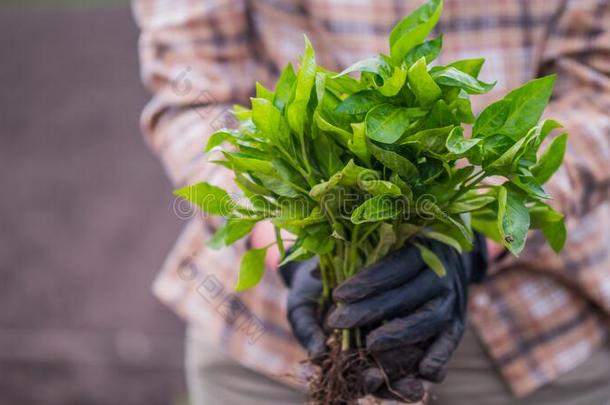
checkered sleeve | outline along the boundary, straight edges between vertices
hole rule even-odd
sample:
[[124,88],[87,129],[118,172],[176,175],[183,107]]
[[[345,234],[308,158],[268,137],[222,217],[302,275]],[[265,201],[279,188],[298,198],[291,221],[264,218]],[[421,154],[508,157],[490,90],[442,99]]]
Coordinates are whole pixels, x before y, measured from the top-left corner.
[[548,116],[559,120],[570,134],[564,164],[545,187],[552,197],[551,204],[566,215],[568,230],[568,238],[563,252],[558,256],[542,243],[542,234],[533,234],[521,260],[530,262],[528,266],[553,275],[568,285],[607,314],[610,314],[610,238],[607,231],[609,223],[608,219],[610,170],[610,0],[567,1],[550,28],[545,46],[542,52],[542,73],[557,73],[556,94],[547,111]]
[[557,73],[555,96],[548,109],[548,116],[555,118],[564,124],[567,131],[571,134],[564,166],[557,177],[558,181],[552,181],[549,186],[561,210],[574,218],[589,213],[598,205],[608,200],[608,185],[610,181],[610,0],[580,0],[578,1],[567,1],[550,26],[546,41],[542,47],[541,74]]
[[252,37],[244,0],[132,0],[133,13],[141,30],[139,45],[142,81],[153,94],[141,117],[141,125],[145,137],[155,153],[159,155],[171,180],[179,186],[203,180],[226,184],[227,174],[218,174],[224,170],[216,165],[208,164],[203,152],[208,136],[216,130],[231,125],[229,110],[233,104],[243,102],[252,94],[253,80],[257,75],[257,62],[250,42]]

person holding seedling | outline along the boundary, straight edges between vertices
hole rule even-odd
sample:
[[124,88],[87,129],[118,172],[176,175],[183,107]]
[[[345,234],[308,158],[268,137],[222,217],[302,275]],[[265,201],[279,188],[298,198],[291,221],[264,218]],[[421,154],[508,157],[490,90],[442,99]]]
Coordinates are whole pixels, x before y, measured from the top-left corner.
[[[175,212],[191,219],[154,286],[155,293],[189,322],[186,358],[189,391],[193,404],[347,404],[386,401],[441,404],[607,404],[610,400],[610,352],[607,339],[610,315],[610,199],[610,0],[547,0],[491,2],[480,0],[379,1],[241,0],[185,1],[134,0],[134,12],[143,32],[140,41],[143,79],[155,94],[142,115],[143,131],[177,186]],[[198,208],[185,211],[184,199]]]

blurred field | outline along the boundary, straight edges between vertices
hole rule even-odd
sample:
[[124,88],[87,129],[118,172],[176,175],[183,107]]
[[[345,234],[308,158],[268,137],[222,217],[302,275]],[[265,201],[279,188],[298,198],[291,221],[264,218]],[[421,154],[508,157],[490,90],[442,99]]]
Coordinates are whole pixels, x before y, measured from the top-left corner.
[[139,82],[136,49],[137,32],[128,8],[119,1],[80,2],[78,9],[50,7],[69,4],[68,0],[50,2],[41,0],[25,2],[45,7],[0,8],[0,183],[2,187],[0,209],[0,404],[169,404],[185,393],[182,368],[183,324],[151,296],[150,283],[182,225],[171,212],[171,190],[158,163],[144,145],[136,122],[147,97]]
[[0,7],[6,6],[13,7],[33,7],[50,9],[55,8],[62,8],[66,7],[75,8],[106,8],[110,6],[115,6],[128,7],[129,1],[125,0],[2,0]]

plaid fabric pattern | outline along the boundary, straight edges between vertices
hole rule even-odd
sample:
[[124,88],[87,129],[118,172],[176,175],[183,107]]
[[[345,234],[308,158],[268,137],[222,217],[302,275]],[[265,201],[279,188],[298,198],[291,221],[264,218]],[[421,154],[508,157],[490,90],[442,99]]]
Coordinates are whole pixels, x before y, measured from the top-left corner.
[[[488,279],[471,292],[470,319],[487,349],[516,396],[523,396],[578,365],[606,339],[610,317],[610,207],[608,188],[610,181],[610,0],[446,0],[444,14],[436,31],[446,33],[441,61],[482,56],[487,59],[481,79],[499,81],[493,93],[473,98],[476,109],[540,73],[559,73],[556,93],[547,114],[561,121],[571,134],[566,163],[548,186],[555,207],[568,214],[569,241],[562,255],[553,254],[535,232],[521,258],[507,258],[493,265]],[[178,187],[204,179],[230,188],[232,178],[226,170],[207,161],[218,157],[201,153],[210,133],[231,123],[227,110],[234,103],[244,103],[253,92],[254,79],[271,86],[283,65],[298,59],[305,32],[316,46],[318,63],[338,71],[360,58],[387,50],[386,35],[396,22],[422,2],[411,0],[133,0],[134,13],[142,31],[140,40],[141,74],[153,97],[142,114],[142,127],[146,138],[165,165],[168,175]],[[209,333],[209,339],[244,365],[287,382],[299,384],[307,372],[298,362],[306,356],[292,337],[285,318],[285,291],[275,271],[268,271],[261,286],[239,295],[231,292],[244,244],[220,252],[206,249],[205,242],[218,224],[176,201],[174,212],[189,222],[154,284],[154,293],[188,321],[201,324]]]

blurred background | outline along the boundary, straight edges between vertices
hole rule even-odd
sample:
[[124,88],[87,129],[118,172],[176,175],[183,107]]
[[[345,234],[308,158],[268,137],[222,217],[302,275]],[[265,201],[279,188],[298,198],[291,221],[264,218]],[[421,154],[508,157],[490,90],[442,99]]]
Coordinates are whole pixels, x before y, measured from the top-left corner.
[[155,300],[150,291],[151,282],[182,226],[171,210],[171,188],[160,166],[141,139],[137,119],[148,97],[138,78],[137,32],[127,0],[0,0],[0,182],[2,190],[0,224],[0,404],[182,404],[185,391],[182,367],[183,325],[170,311]]

